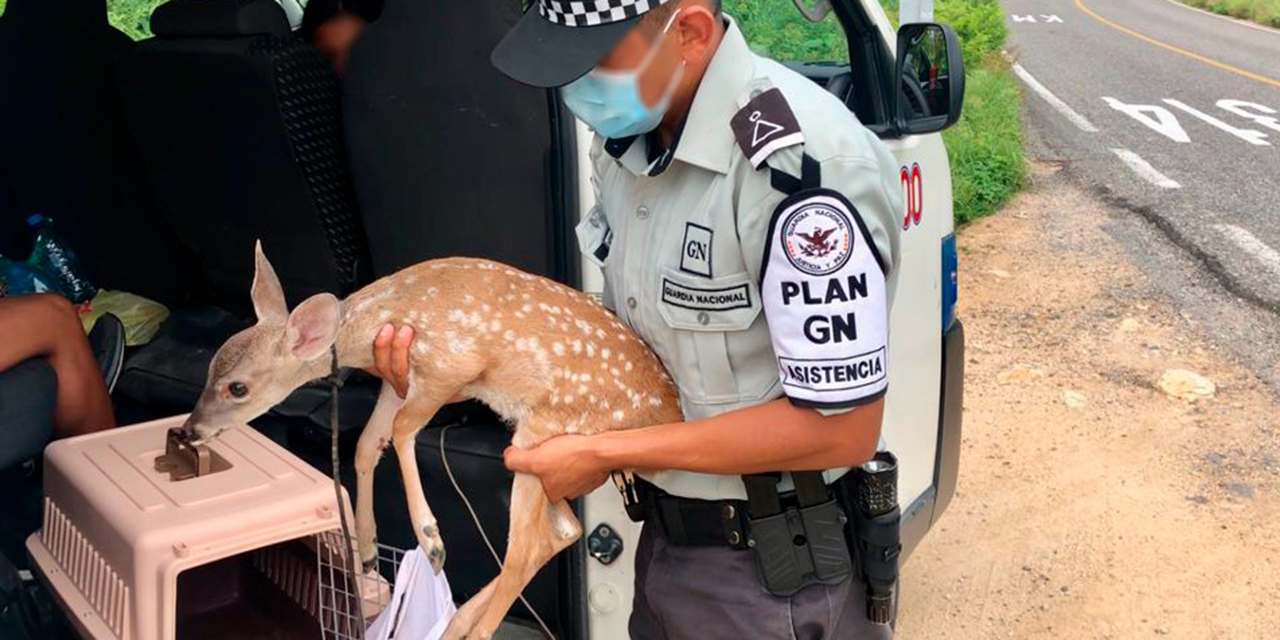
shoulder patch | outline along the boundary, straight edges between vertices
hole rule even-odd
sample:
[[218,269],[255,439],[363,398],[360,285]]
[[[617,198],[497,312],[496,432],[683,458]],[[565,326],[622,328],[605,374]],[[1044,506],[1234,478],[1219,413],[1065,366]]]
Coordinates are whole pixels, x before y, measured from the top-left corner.
[[759,168],[770,155],[777,150],[805,142],[796,118],[780,90],[776,88],[771,88],[759,94],[738,111],[731,120],[731,126],[738,143],[754,168]]
[[794,405],[823,408],[846,408],[875,399],[884,393],[888,382],[888,307],[887,280],[876,248],[854,205],[838,192],[827,189],[813,189],[792,195],[779,204],[772,217],[762,263],[760,294],[778,364],[782,389]]

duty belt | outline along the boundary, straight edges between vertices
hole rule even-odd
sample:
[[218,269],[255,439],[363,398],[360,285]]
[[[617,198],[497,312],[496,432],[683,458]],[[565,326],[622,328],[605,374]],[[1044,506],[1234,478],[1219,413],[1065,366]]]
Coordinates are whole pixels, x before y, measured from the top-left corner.
[[780,513],[787,507],[812,505],[831,500],[828,487],[821,483],[821,474],[793,474],[797,487],[796,491],[781,492],[764,490],[777,482],[777,475],[744,476],[750,500],[703,500],[670,495],[656,486],[628,472],[614,472],[613,479],[623,496],[628,515],[635,522],[648,521],[659,527],[670,543],[679,546],[724,546],[741,550],[748,549],[749,520],[752,515],[769,516]]
[[627,472],[614,472],[613,479],[623,494],[628,516],[635,522],[646,521],[658,527],[671,544],[679,546],[724,546],[741,550],[747,550],[747,501],[737,500],[710,501],[673,496],[652,484]]

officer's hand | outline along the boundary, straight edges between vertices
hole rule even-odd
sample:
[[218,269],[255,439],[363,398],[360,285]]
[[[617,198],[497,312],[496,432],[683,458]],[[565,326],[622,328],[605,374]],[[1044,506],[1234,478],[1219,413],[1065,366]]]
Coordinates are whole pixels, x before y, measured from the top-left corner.
[[589,493],[603,484],[609,478],[609,470],[603,466],[591,448],[589,436],[573,435],[562,435],[550,439],[531,449],[507,448],[504,454],[505,464],[510,470],[538,476],[550,501],[556,502],[562,499],[571,499]]
[[401,326],[398,330],[390,323],[382,327],[375,338],[373,348],[375,364],[368,372],[391,384],[401,399],[406,397],[409,385],[409,348],[415,335],[413,329],[410,325]]

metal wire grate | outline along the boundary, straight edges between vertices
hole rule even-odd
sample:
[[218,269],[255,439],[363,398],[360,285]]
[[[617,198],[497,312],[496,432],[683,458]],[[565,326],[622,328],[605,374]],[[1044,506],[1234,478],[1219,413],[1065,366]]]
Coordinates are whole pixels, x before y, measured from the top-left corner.
[[357,567],[355,585],[350,584],[343,549],[342,533],[338,529],[317,534],[315,539],[319,590],[319,609],[318,618],[322,633],[322,640],[364,640],[367,627],[390,603],[394,579],[405,554],[404,550],[380,544],[378,546],[376,570],[364,571]]

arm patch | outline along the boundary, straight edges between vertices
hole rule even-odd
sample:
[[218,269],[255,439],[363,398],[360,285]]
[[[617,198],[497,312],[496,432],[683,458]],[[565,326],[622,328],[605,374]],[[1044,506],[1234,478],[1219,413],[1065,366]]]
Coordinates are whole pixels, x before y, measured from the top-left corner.
[[759,168],[771,154],[780,149],[803,143],[804,138],[797,120],[781,91],[775,87],[761,93],[746,104],[731,118],[731,126],[738,144],[754,168]]
[[886,391],[888,376],[888,305],[884,262],[856,209],[841,193],[828,189],[810,189],[784,199],[772,215],[762,263],[761,293],[784,391],[793,404],[823,408],[846,408],[876,399]]

